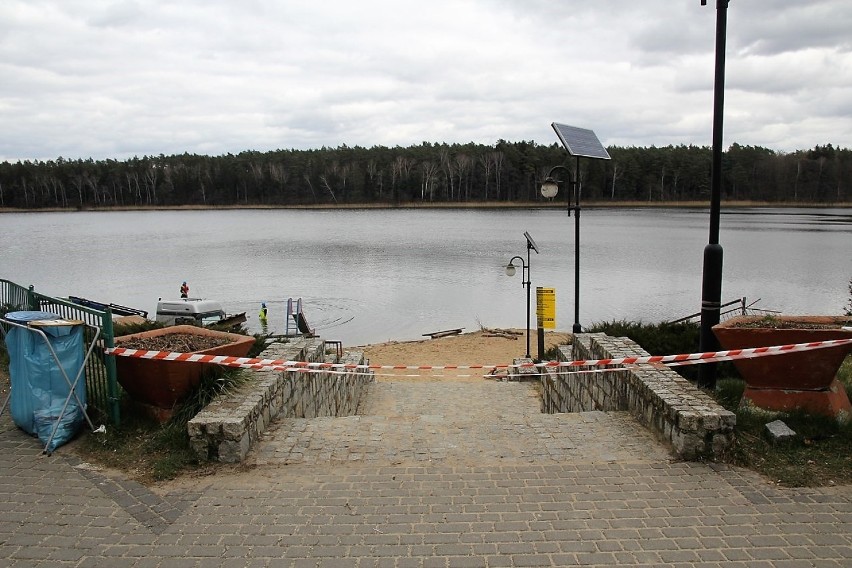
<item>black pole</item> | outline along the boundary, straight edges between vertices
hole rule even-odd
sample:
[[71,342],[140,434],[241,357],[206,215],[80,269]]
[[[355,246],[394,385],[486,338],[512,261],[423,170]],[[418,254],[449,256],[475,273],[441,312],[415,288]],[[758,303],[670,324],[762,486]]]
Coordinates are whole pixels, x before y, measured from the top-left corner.
[[[704,251],[704,261],[702,285],[702,296],[699,350],[703,352],[718,350],[718,343],[711,328],[720,322],[723,252],[719,239],[721,200],[723,125],[727,9],[730,0],[717,0],[717,10],[715,56],[714,101],[713,115],[711,190],[709,242]],[[716,364],[699,365],[699,386],[713,389],[716,385]]]
[[539,322],[537,329],[537,337],[538,357],[539,362],[545,359],[545,331]]
[[522,266],[522,286],[527,288],[526,319],[526,326],[527,350],[526,357],[530,359],[530,291],[531,283],[530,279],[529,260],[530,255],[529,250],[531,246],[528,241],[528,247],[527,254],[528,258],[525,264],[523,257],[517,255],[511,258],[507,267],[507,271],[510,268],[514,269],[514,260],[518,260]]
[[530,351],[530,298],[531,276],[530,253],[531,245],[528,240],[527,245],[527,262],[526,269],[527,279],[526,283],[527,293],[526,322],[526,358],[531,358]]
[[576,156],[576,163],[575,179],[573,187],[575,198],[575,266],[574,309],[574,316],[573,333],[581,333],[582,329],[579,320],[580,288],[580,205],[579,156]]

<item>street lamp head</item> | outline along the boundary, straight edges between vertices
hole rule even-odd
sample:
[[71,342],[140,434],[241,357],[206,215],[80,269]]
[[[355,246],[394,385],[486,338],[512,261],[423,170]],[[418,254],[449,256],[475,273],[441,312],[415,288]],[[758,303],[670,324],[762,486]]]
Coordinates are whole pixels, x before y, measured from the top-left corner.
[[516,268],[512,262],[510,262],[506,267],[506,275],[510,277],[514,276],[516,272]]
[[547,177],[544,181],[541,186],[541,193],[543,197],[548,198],[552,198],[556,196],[558,192],[558,183],[551,177]]

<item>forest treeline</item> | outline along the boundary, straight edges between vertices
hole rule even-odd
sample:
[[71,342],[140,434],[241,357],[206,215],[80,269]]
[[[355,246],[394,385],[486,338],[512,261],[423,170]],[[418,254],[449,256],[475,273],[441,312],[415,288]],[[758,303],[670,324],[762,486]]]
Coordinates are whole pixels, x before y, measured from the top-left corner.
[[[540,185],[554,166],[565,166],[553,175],[564,182],[575,178],[577,163],[561,146],[499,140],[495,145],[428,143],[407,147],[342,147],[305,150],[248,151],[233,155],[210,156],[191,154],[135,157],[127,160],[67,160],[0,162],[0,208],[74,208],[176,206],[257,206],[500,202],[541,203]],[[830,203],[852,201],[852,150],[827,145],[783,154],[766,148],[733,144],[723,155],[722,199],[796,203]],[[711,148],[681,145],[662,147],[608,147],[612,160],[579,159],[579,177],[582,200],[667,202],[708,200],[710,192]],[[569,191],[567,182],[555,200],[565,200]]]

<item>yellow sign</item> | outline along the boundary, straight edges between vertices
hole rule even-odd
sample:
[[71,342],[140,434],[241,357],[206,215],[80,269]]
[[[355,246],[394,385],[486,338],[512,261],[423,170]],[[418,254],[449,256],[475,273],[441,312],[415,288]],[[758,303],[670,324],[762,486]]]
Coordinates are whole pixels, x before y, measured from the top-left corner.
[[538,327],[545,329],[556,329],[556,301],[555,288],[536,287],[536,296],[537,304],[536,311]]

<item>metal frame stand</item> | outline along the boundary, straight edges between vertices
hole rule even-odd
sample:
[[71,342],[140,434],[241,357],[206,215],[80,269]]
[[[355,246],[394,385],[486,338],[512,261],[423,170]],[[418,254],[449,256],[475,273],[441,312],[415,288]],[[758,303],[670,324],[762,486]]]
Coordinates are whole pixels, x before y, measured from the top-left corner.
[[[70,380],[46,334],[42,330],[10,321],[4,318],[0,318],[3,324],[21,328],[27,331],[38,334],[46,344],[59,370],[70,389],[62,408],[44,448],[43,453],[50,455],[48,450],[63,417],[73,396],[76,400],[86,421],[93,432],[106,432],[103,425],[96,429],[87,412],[86,407],[82,402],[76,392],[76,388],[84,372],[85,368],[100,335],[100,328],[88,325],[81,321],[81,325],[96,330],[73,381]],[[11,375],[10,378],[10,391],[0,408],[0,417],[4,413],[11,397]],[[6,329],[0,325],[4,341],[7,335]]]

